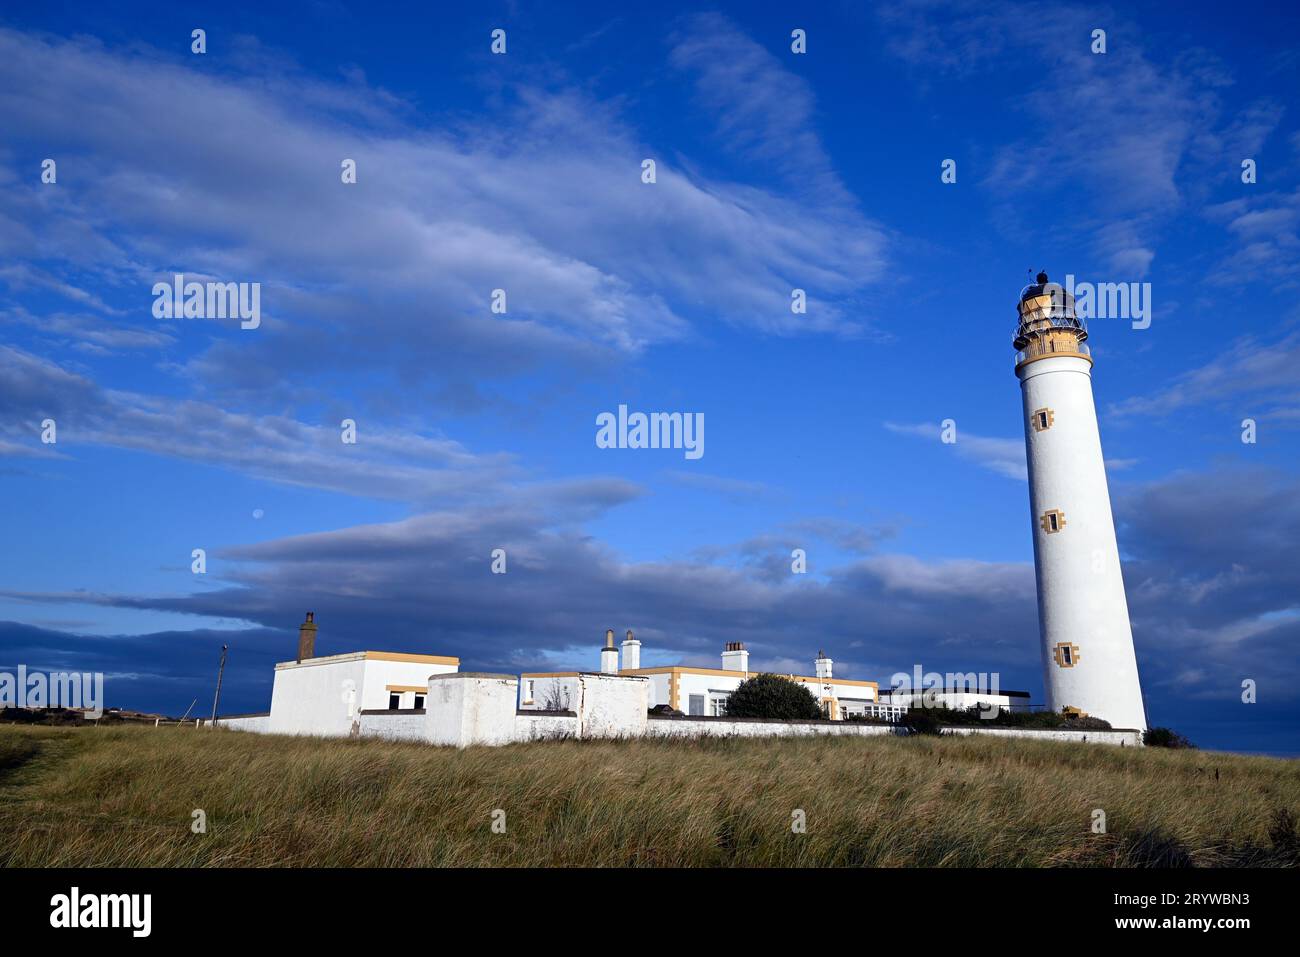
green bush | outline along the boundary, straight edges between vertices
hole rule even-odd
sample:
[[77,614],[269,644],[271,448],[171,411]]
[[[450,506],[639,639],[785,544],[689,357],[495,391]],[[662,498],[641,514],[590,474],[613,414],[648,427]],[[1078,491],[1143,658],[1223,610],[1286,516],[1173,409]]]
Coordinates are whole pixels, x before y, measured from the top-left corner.
[[1182,735],[1169,728],[1163,727],[1153,727],[1144,732],[1144,744],[1151,747],[1159,747],[1177,749],[1194,749],[1195,745]]
[[771,674],[760,674],[742,682],[727,699],[726,712],[728,717],[789,719],[817,719],[825,716],[815,697],[803,686],[787,678]]
[[[1036,729],[1109,730],[1111,724],[1103,719],[1087,716],[1075,716],[1047,711],[1010,711],[998,710],[993,717],[985,717],[978,705],[965,708],[948,709],[941,707],[928,708],[916,707],[910,708],[906,715],[925,715],[916,721],[917,733],[932,733],[918,729],[935,723],[946,726],[1004,727]],[[913,722],[906,718],[903,723],[913,727]]]
[[901,722],[908,730],[910,734],[931,735],[941,735],[944,723],[953,723],[947,720],[952,714],[944,709],[911,708],[906,712]]

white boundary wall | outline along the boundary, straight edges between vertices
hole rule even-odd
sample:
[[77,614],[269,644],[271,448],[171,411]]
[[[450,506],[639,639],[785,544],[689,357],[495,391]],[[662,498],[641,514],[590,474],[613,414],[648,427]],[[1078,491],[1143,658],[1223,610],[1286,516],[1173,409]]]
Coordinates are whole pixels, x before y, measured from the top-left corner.
[[[517,710],[518,678],[512,675],[456,672],[428,676],[426,706],[422,711],[359,710],[344,734],[360,737],[412,741],[462,747],[572,738],[804,737],[822,735],[871,737],[905,733],[900,726],[847,721],[804,721],[648,715],[649,679],[644,676],[584,673],[572,677],[573,711]],[[1084,743],[1141,746],[1142,734],[1139,730],[1038,730],[1011,728],[962,726],[943,729],[947,735],[980,735]],[[239,730],[277,733],[276,722],[264,714],[221,719],[218,726]],[[320,736],[341,734],[333,725],[313,731]],[[327,690],[337,690],[332,679]],[[306,729],[288,733],[310,734]]]
[[1135,729],[1087,730],[1057,729],[1028,729],[967,726],[944,728],[943,734],[964,736],[984,735],[1082,743],[1094,743],[1138,747],[1143,746],[1143,731]]
[[902,733],[898,726],[846,721],[790,721],[775,719],[747,719],[653,716],[647,720],[646,735],[653,737],[780,737],[825,735],[878,736]]
[[426,714],[424,709],[401,711],[364,712],[360,714],[359,736],[380,738],[387,740],[405,740],[422,741],[426,740]]
[[[269,724],[270,714],[239,715],[227,717],[219,717],[215,726],[232,730],[265,733],[269,730]],[[211,721],[204,721],[205,726],[210,725]]]

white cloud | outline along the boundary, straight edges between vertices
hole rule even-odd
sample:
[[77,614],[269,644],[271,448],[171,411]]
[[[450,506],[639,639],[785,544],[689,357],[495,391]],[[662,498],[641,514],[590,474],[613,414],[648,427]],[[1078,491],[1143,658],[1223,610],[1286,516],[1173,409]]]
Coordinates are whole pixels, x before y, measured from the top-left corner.
[[[946,446],[959,456],[997,474],[1014,479],[1027,480],[1028,474],[1023,440],[981,436],[957,428],[956,441]],[[939,442],[943,441],[940,425],[927,423],[901,424],[885,422],[885,428],[899,434],[913,435]]]
[[[263,284],[264,325],[259,335],[200,344],[192,327],[171,326],[167,332],[201,355],[171,366],[213,389],[273,389],[294,356],[313,355],[316,389],[327,390],[365,370],[376,376],[418,378],[423,388],[466,374],[484,381],[549,361],[583,367],[706,331],[712,321],[778,334],[858,334],[863,324],[842,304],[882,274],[886,246],[882,232],[836,197],[817,199],[709,178],[639,136],[611,107],[573,90],[508,87],[473,121],[426,116],[353,80],[331,85],[285,70],[234,76],[201,71],[145,49],[115,50],[87,40],[59,40],[0,29],[0,109],[11,132],[65,158],[56,200],[45,200],[37,183],[13,183],[0,194],[0,217],[20,225],[29,240],[5,250],[19,261],[36,245],[49,265],[105,290],[103,302],[62,289],[77,304],[149,322],[150,285],[177,270]],[[30,263],[15,262],[0,279],[30,286],[38,274]],[[791,315],[788,295],[795,284],[809,290],[809,315]],[[640,160],[650,154],[660,160],[657,185],[640,183]],[[494,316],[487,307],[492,289],[507,289],[509,313]],[[358,162],[358,184],[340,184],[340,161]]]

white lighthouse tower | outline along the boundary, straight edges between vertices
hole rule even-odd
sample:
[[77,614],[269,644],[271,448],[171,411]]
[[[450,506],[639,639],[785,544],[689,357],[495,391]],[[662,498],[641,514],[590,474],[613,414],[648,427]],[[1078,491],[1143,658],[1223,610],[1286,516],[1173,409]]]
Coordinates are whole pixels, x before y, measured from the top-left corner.
[[1019,297],[1015,371],[1022,388],[1044,680],[1048,704],[1056,712],[1067,709],[1107,720],[1114,728],[1147,728],[1091,385],[1091,365],[1086,324],[1075,315],[1074,298],[1041,272]]

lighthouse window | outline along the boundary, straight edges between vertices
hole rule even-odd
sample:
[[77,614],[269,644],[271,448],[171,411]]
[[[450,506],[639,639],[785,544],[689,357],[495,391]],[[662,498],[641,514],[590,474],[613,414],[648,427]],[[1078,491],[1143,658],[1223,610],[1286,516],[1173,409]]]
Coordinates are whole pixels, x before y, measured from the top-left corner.
[[1058,666],[1065,668],[1072,668],[1079,662],[1079,647],[1073,643],[1065,642],[1055,644],[1053,651],[1053,657]]
[[1041,408],[1036,410],[1032,414],[1032,422],[1035,430],[1040,432],[1049,429],[1054,423],[1054,411],[1048,408]]
[[1058,532],[1065,527],[1066,521],[1063,513],[1058,509],[1053,509],[1044,513],[1041,518],[1041,526],[1044,531],[1050,534]]

